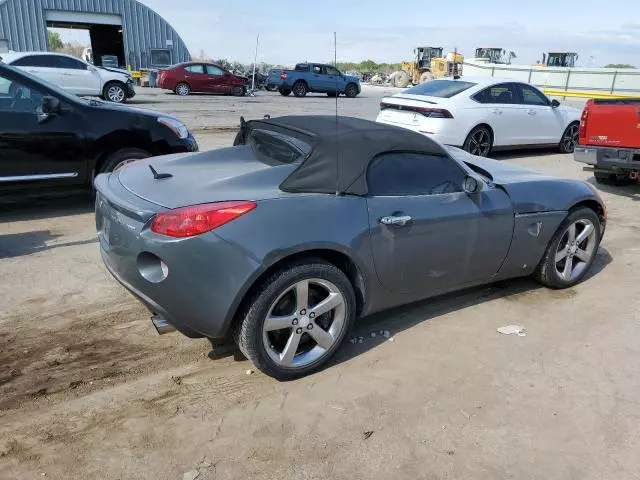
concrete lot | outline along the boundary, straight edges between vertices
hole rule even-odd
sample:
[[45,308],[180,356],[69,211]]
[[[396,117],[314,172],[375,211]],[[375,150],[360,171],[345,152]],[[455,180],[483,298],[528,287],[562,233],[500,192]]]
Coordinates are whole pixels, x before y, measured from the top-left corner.
[[[636,367],[640,358],[640,299],[637,295],[640,234],[639,187],[600,189],[609,209],[609,225],[591,277],[579,286],[563,291],[549,291],[526,279],[480,288],[391,311],[358,322],[355,334],[368,338],[364,344],[345,344],[330,368],[297,382],[279,383],[256,372],[247,376],[248,362],[231,358],[211,360],[207,340],[190,340],[177,335],[157,336],[146,311],[107,274],[100,262],[90,201],[82,197],[42,202],[3,213],[0,222],[0,479],[71,478],[130,479],[182,479],[184,473],[197,468],[200,479],[545,479],[640,479],[640,379]],[[181,99],[153,91],[140,92],[135,104],[179,114],[194,130],[203,149],[231,143],[239,115],[254,117],[266,114],[333,112],[334,100],[321,96],[298,99],[263,93],[254,98],[193,97]],[[526,152],[499,156],[504,161],[558,175],[591,180],[569,156],[546,152]],[[367,89],[360,99],[340,99],[341,113],[373,118],[383,89]],[[499,335],[495,328],[518,323],[528,330],[525,337]],[[370,338],[370,332],[385,329],[393,333],[394,342]]]

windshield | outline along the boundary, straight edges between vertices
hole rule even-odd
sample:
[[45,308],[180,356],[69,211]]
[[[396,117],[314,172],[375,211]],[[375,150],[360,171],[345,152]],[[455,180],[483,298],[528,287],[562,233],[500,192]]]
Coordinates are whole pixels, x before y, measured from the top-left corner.
[[415,86],[402,93],[408,94],[421,95],[443,98],[450,98],[476,85],[475,83],[456,80],[432,80]]
[[252,146],[257,158],[264,163],[271,165],[288,164],[300,161],[310,152],[311,148],[309,144],[297,138],[270,130],[260,129],[252,129],[249,133],[246,143]]

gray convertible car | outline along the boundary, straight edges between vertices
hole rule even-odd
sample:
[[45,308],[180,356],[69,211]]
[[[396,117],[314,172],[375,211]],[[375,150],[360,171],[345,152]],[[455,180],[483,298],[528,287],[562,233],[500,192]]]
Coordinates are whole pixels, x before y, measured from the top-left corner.
[[606,208],[595,189],[583,181],[555,178],[444,146],[412,131],[361,119],[326,116],[289,116],[242,122],[234,146],[206,152],[164,156],[138,161],[96,178],[96,224],[102,257],[112,275],[147,306],[160,333],[176,329],[189,337],[234,338],[242,352],[264,373],[285,381],[318,370],[335,353],[355,318],[459,289],[509,278],[532,275],[549,288],[566,288],[582,280],[593,262],[606,225]]

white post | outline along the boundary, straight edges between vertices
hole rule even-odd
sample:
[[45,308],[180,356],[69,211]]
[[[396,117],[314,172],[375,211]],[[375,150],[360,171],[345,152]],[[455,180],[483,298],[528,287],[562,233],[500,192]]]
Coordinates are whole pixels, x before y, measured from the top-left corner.
[[259,37],[259,36],[258,34],[256,40],[256,45],[254,59],[253,71],[252,80],[252,93],[255,92],[255,79],[257,59]]

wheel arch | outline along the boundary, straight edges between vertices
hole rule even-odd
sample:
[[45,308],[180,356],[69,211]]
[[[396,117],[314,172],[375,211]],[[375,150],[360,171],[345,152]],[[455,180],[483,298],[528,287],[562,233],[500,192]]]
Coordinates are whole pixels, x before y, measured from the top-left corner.
[[465,136],[465,141],[473,130],[480,127],[484,127],[488,129],[491,136],[492,142],[492,146],[496,145],[495,144],[495,133],[493,128],[488,123],[484,122],[481,122],[476,124],[468,130]]
[[353,288],[356,299],[356,317],[365,311],[368,299],[368,289],[362,268],[356,260],[342,248],[333,245],[329,246],[310,246],[300,247],[294,251],[282,256],[272,258],[266,267],[259,270],[246,282],[244,287],[235,300],[225,320],[227,336],[242,319],[242,314],[246,309],[248,303],[257,292],[264,281],[275,271],[290,265],[307,260],[322,260],[333,265],[342,271],[348,278]]
[[607,213],[605,205],[601,202],[594,198],[588,198],[576,201],[572,204],[570,206],[568,210],[569,213],[579,208],[585,207],[590,209],[594,211],[598,216],[603,226],[606,221]]
[[[143,150],[147,152],[153,156],[161,153],[153,141],[149,138],[127,130],[123,130],[113,132],[102,137],[95,142],[93,156],[96,160],[92,172],[92,177],[95,177],[101,170],[110,155],[120,150],[128,148],[133,148]],[[165,150],[168,151],[168,145]]]

